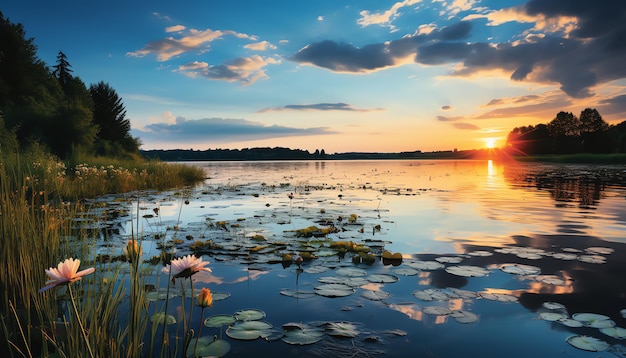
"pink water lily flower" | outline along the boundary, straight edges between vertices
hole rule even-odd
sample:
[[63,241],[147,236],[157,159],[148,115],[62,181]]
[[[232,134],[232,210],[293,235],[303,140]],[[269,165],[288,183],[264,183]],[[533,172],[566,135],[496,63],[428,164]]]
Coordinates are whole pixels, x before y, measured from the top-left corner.
[[68,284],[79,280],[84,276],[94,272],[95,268],[90,268],[77,272],[80,265],[80,260],[78,259],[69,258],[62,262],[60,262],[56,268],[51,267],[45,271],[49,278],[45,287],[41,288],[38,292],[43,292],[52,288]]
[[203,262],[201,257],[199,258],[195,256],[191,254],[177,259],[172,260],[170,264],[165,266],[161,271],[165,273],[171,275],[173,282],[177,278],[187,278],[200,271],[212,272],[211,268],[203,267],[211,262],[205,261]]

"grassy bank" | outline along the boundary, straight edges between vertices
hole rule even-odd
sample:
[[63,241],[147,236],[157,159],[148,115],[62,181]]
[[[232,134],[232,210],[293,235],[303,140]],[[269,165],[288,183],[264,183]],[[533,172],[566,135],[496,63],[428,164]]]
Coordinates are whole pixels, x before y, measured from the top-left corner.
[[[0,153],[0,258],[3,263],[0,267],[0,319],[1,351],[9,351],[11,357],[56,356],[121,356],[132,357],[141,355],[141,340],[145,332],[146,317],[139,313],[123,319],[128,323],[120,327],[118,315],[124,288],[119,285],[119,268],[105,266],[110,264],[96,262],[88,251],[96,239],[97,233],[77,228],[73,219],[83,209],[83,198],[95,198],[104,194],[149,189],[159,190],[182,187],[199,183],[206,177],[202,170],[196,167],[137,159],[118,160],[78,155],[66,163],[36,147],[24,153]],[[95,265],[96,271],[85,279],[62,288],[39,292],[49,278],[44,269],[54,266],[68,258],[78,258],[85,264]],[[136,262],[130,269],[131,301],[138,306],[143,304],[143,284],[137,272],[139,267]],[[132,312],[141,312],[140,307],[134,307]]]
[[518,161],[525,162],[539,162],[562,163],[596,164],[626,164],[626,153],[599,154],[583,153],[578,153],[576,154],[570,154],[556,155],[558,154],[548,155],[522,156],[517,156],[513,157]]

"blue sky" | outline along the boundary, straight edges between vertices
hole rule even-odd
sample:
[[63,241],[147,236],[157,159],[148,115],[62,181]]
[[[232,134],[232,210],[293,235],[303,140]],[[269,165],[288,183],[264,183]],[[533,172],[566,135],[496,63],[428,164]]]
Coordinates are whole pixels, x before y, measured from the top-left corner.
[[52,67],[60,50],[66,54],[74,72],[88,86],[103,80],[112,86],[122,98],[135,135],[141,138],[143,149],[187,149],[271,147],[279,146],[309,150],[324,149],[327,153],[354,151],[426,151],[482,148],[490,141],[500,147],[513,127],[550,122],[560,110],[579,115],[584,108],[596,108],[607,122],[616,124],[626,120],[626,3],[622,0],[516,0],[294,1],[225,1],[147,2],[114,0],[103,2],[80,1],[6,0],[0,9],[11,22],[23,24],[28,38],[34,38],[40,58]]

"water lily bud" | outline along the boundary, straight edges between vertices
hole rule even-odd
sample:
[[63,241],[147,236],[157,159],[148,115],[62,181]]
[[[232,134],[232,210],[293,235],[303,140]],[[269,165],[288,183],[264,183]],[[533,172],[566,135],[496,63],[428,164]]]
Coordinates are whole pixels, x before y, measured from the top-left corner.
[[197,305],[202,307],[204,308],[212,306],[213,300],[212,294],[209,288],[202,288],[201,292],[200,293],[197,297]]

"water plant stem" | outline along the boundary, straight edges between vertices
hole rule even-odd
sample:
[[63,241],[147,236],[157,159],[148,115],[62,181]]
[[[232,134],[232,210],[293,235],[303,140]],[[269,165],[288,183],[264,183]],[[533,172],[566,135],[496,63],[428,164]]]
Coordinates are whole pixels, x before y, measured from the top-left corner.
[[87,334],[77,309],[74,296],[71,287],[71,283],[66,286],[68,287],[68,291],[76,319],[78,321],[80,328],[82,334],[86,345],[88,349],[90,357],[94,358],[95,357],[91,348]]

